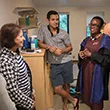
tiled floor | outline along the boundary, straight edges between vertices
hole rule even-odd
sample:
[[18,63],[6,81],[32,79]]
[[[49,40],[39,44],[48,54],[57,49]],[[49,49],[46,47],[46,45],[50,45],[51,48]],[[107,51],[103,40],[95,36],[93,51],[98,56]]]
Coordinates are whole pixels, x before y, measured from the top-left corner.
[[[49,110],[62,110],[62,103],[61,98],[57,95],[55,95],[54,98],[54,107],[52,108],[47,109]],[[88,106],[84,104],[80,103],[80,108],[79,106],[80,109],[78,110],[90,110]],[[105,105],[104,110],[110,110],[110,99],[109,101],[105,101],[104,104]],[[73,108],[72,104],[68,104],[68,106],[69,110],[73,110]]]

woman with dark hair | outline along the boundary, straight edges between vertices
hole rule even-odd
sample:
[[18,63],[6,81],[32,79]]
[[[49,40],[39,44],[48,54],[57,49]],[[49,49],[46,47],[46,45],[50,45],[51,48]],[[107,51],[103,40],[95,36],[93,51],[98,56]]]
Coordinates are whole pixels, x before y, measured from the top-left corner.
[[80,74],[79,72],[80,78],[80,90],[82,94],[82,98],[84,103],[88,105],[91,109],[92,110],[103,110],[103,100],[106,99],[107,101],[108,97],[108,89],[109,73],[109,69],[108,67],[110,63],[110,37],[108,37],[108,35],[103,34],[100,32],[102,27],[104,23],[103,19],[101,17],[97,16],[95,17],[93,17],[90,23],[90,28],[91,36],[84,39],[82,43],[81,44],[81,48],[79,54],[79,66]]
[[32,99],[33,95],[32,94],[32,81],[31,72],[28,66],[25,61],[24,61],[22,56],[19,54],[19,50],[18,49],[23,46],[23,42],[25,39],[23,35],[23,33],[21,29],[18,25],[11,23],[7,24],[6,23],[3,27],[2,25],[0,39],[1,44],[0,57],[0,73],[2,74],[6,81],[7,90],[12,101],[15,103],[17,110],[33,110],[35,105],[35,100]]

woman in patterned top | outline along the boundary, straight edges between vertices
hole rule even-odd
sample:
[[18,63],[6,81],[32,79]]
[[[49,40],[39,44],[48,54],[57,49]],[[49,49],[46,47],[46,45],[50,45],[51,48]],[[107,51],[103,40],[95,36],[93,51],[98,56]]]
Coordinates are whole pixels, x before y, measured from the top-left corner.
[[7,86],[7,90],[12,101],[15,103],[17,110],[33,110],[35,105],[35,98],[32,92],[32,81],[31,72],[28,66],[19,53],[18,48],[23,46],[23,42],[25,39],[23,35],[23,33],[21,29],[18,25],[11,23],[7,24],[5,24],[1,29],[0,41],[1,41],[0,59],[0,72],[4,77],[6,81]]

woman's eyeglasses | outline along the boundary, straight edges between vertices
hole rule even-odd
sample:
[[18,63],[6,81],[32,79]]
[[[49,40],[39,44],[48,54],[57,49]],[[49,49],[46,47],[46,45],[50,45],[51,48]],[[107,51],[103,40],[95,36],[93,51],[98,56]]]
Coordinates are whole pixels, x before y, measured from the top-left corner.
[[91,27],[95,27],[99,28],[101,26],[97,24],[94,24],[90,23],[89,26]]

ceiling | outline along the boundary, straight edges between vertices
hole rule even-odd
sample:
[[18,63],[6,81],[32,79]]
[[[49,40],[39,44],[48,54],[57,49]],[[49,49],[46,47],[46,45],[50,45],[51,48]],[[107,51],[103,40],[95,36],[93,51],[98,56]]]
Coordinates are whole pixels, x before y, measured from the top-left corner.
[[81,7],[101,7],[110,6],[110,0],[32,0],[35,6],[38,7],[52,7],[56,6],[57,7],[66,7],[70,6]]

